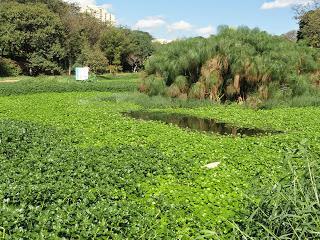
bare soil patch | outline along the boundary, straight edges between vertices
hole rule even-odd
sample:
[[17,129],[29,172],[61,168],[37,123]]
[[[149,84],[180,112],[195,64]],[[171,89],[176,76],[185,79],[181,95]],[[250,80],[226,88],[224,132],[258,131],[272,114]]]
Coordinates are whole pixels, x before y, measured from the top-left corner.
[[19,81],[21,80],[16,80],[8,79],[6,80],[0,80],[0,83],[14,83]]

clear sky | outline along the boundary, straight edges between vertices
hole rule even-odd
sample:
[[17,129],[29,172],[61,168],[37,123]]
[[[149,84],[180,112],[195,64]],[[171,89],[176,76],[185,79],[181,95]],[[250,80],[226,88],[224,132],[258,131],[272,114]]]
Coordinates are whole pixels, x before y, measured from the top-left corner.
[[115,14],[118,24],[126,26],[134,29],[138,29],[149,32],[156,38],[172,40],[177,38],[195,36],[199,35],[206,36],[215,32],[219,25],[224,25],[235,26],[245,25],[251,28],[258,27],[273,34],[281,34],[297,28],[296,20],[294,18],[293,5],[297,3],[306,3],[311,0],[67,0],[69,1],[78,2],[82,5],[88,4],[92,4],[106,7],[111,13]]

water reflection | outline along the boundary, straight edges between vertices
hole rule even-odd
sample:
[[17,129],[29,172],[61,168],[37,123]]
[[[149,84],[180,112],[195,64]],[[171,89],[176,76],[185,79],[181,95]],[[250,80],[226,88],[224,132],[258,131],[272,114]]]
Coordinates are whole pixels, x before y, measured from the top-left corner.
[[165,123],[172,124],[176,125],[182,128],[190,129],[203,132],[215,133],[223,135],[244,136],[252,136],[273,134],[280,133],[279,131],[272,131],[274,130],[269,131],[260,129],[252,128],[245,128],[234,126],[230,124],[217,121],[213,119],[203,118],[192,116],[174,113],[174,114],[159,112],[134,111],[133,111],[131,112],[124,113],[124,115],[135,119],[139,119],[149,121],[160,121]]

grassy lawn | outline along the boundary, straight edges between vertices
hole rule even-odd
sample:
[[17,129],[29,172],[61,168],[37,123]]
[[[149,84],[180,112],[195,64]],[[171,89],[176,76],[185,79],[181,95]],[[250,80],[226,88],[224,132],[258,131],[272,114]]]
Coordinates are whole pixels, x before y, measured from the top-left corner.
[[[175,106],[162,108],[129,100],[142,97],[134,91],[138,76],[123,75],[118,77],[99,77],[95,83],[76,83],[68,78],[30,79],[16,83],[0,84],[0,205],[0,226],[6,239],[56,239],[60,238],[73,239],[125,239],[192,239],[209,234],[209,238],[214,238],[213,232],[218,231],[228,240],[232,234],[229,221],[241,221],[251,202],[260,202],[258,193],[269,189],[286,174],[287,157],[302,145],[307,145],[318,157],[320,150],[320,129],[319,124],[320,108],[278,108],[271,110],[254,110],[235,105],[225,106],[203,104],[191,108]],[[122,116],[123,112],[141,109],[189,114],[195,116],[212,118],[242,126],[281,130],[282,134],[242,138],[189,131],[158,122],[139,121]],[[218,168],[209,170],[202,166],[214,162],[222,162]],[[118,93],[136,98],[115,99],[111,97]],[[293,165],[302,165],[300,156],[291,159]]]

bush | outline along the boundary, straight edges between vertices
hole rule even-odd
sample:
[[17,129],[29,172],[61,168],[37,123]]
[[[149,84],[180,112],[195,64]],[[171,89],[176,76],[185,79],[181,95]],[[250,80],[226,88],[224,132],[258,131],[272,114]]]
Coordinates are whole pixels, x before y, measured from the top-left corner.
[[[292,97],[302,95],[308,92],[312,82],[318,83],[315,74],[320,68],[319,61],[320,53],[317,49],[313,49],[305,45],[288,41],[280,37],[272,36],[265,32],[255,29],[251,30],[245,27],[241,27],[237,29],[225,28],[221,28],[219,33],[215,36],[205,39],[198,38],[176,41],[166,45],[147,60],[146,67],[147,74],[152,75],[158,75],[162,77],[169,88],[173,83],[179,87],[181,92],[190,92],[189,96],[192,98],[206,98],[214,100],[219,100],[221,95],[223,101],[229,100],[234,101],[241,97],[245,99],[249,96],[258,93],[263,100],[270,98],[269,93],[269,85],[278,86],[284,95],[290,94]],[[202,85],[196,84],[202,81]],[[185,85],[189,90],[185,91]]]
[[19,65],[14,61],[10,59],[4,58],[0,58],[0,76],[4,77],[17,76],[21,74],[22,72],[22,71]]
[[249,96],[246,100],[245,104],[251,108],[258,109],[260,106],[261,108],[262,102],[262,101],[258,96],[252,95],[253,96]]
[[290,88],[292,89],[293,95],[294,96],[300,96],[308,92],[311,87],[311,78],[310,80],[309,76],[303,75],[301,76],[292,76],[289,81]]
[[150,96],[163,95],[166,91],[166,87],[165,83],[162,78],[160,78],[154,75],[152,75],[148,77],[143,79],[139,86],[139,91],[147,94]]
[[167,89],[167,95],[172,98],[174,98],[179,97],[181,93],[179,87],[177,85],[173,84]]
[[197,83],[193,85],[189,93],[189,97],[191,98],[200,99],[204,99],[205,97],[205,87],[203,83],[199,82],[197,82]]
[[37,53],[35,53],[31,55],[31,57],[27,60],[30,62],[29,65],[31,75],[37,76],[38,75],[42,73],[47,74],[53,75],[60,74],[63,72],[62,68],[55,62],[49,60]]
[[175,79],[174,83],[176,87],[177,86],[178,87],[180,92],[183,93],[187,93],[189,88],[188,79],[184,76],[179,76]]

